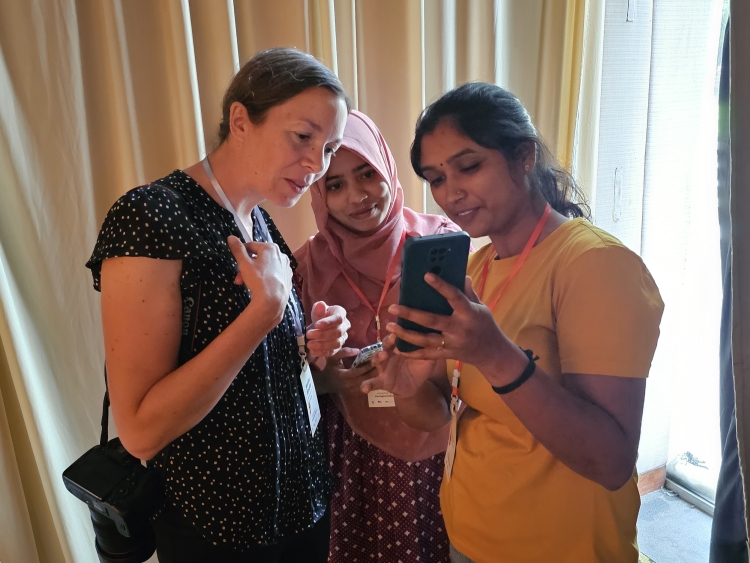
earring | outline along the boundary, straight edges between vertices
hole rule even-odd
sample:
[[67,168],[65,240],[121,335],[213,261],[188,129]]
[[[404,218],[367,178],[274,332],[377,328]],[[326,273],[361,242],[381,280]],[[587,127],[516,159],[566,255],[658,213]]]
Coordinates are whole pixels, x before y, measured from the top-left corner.
[[526,164],[525,169],[527,172],[530,171],[531,168],[528,164],[527,166]]

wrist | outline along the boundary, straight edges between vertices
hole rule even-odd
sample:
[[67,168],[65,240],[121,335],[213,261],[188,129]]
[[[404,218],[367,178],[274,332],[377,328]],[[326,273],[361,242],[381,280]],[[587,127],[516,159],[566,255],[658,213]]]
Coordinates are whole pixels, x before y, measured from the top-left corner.
[[267,298],[257,298],[253,297],[250,303],[241,314],[242,317],[251,319],[251,323],[262,330],[264,335],[267,334],[277,326],[283,318],[284,308],[278,306]]
[[511,383],[521,374],[528,364],[529,360],[524,351],[508,339],[504,337],[503,345],[494,347],[491,352],[490,357],[481,364],[476,366],[492,387],[502,387]]

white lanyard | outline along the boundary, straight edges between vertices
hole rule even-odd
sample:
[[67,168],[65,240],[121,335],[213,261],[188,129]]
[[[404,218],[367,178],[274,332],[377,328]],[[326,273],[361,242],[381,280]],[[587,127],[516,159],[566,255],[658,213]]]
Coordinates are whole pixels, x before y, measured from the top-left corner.
[[[294,323],[302,370],[300,376],[312,434],[314,435],[321,417],[320,409],[312,377],[307,359],[305,344],[305,337],[301,320],[302,314],[294,297],[290,301],[292,316]],[[202,162],[205,171],[214,189],[226,208],[232,215],[237,226],[245,241],[249,242],[255,240],[248,231],[214,175],[207,156]]]
[[202,161],[204,169],[215,191],[222,201],[226,209],[231,213],[238,228],[243,237],[245,242],[252,242],[254,239],[248,232],[244,224],[238,215],[234,207],[229,200],[218,182],[213,172],[208,159],[208,155]]

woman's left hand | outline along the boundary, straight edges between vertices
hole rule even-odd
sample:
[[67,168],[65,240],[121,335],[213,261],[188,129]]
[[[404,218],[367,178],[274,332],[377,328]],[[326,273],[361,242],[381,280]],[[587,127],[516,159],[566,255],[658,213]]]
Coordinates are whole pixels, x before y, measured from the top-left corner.
[[328,306],[325,302],[319,301],[313,305],[311,314],[312,322],[308,327],[306,334],[308,351],[311,355],[319,357],[329,357],[340,351],[348,337],[347,332],[351,326],[344,309],[339,305]]
[[396,323],[388,323],[387,330],[403,340],[422,347],[419,351],[404,353],[396,351],[401,356],[414,359],[455,359],[475,366],[482,371],[482,366],[492,366],[496,368],[499,359],[507,357],[507,353],[517,347],[504,334],[495,321],[489,308],[484,305],[473,290],[471,277],[466,277],[465,294],[435,275],[429,273],[424,276],[426,282],[447,299],[453,310],[453,314],[449,316],[435,314],[395,305],[389,306],[389,312],[399,317],[438,331],[438,333],[421,333],[405,329]]

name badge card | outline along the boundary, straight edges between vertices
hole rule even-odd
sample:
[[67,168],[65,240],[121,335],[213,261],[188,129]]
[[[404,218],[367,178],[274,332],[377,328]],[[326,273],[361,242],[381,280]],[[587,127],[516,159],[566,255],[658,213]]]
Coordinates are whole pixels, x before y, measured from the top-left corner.
[[304,395],[306,403],[311,430],[313,436],[315,433],[321,418],[321,413],[314,384],[313,379],[309,365],[306,360],[302,366],[301,381]]
[[370,408],[377,407],[395,407],[395,400],[393,394],[384,390],[373,390],[368,393],[368,402]]

